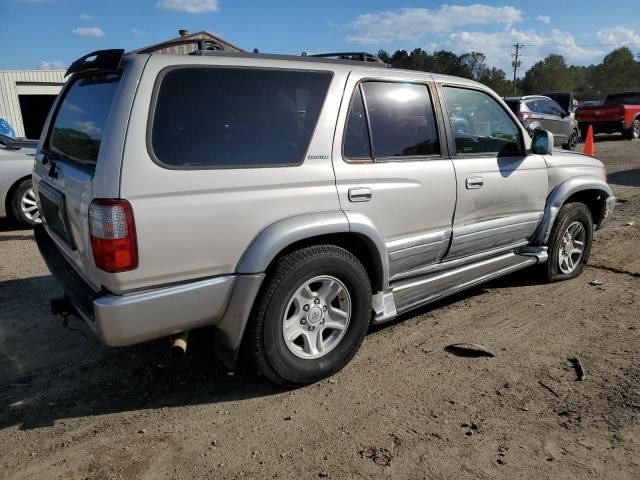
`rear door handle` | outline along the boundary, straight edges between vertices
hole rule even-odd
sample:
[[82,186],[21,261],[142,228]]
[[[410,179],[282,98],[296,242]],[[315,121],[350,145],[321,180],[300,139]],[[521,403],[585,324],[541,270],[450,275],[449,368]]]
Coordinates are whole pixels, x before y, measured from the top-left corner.
[[467,177],[466,180],[466,188],[469,189],[478,189],[484,186],[484,182],[482,177]]
[[348,192],[348,198],[350,202],[363,202],[370,201],[372,197],[372,190],[367,187],[362,187],[358,188],[350,188]]

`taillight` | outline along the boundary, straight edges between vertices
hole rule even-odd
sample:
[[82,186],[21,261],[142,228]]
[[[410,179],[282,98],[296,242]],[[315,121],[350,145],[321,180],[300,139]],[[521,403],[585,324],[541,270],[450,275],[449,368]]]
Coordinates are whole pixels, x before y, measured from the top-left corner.
[[517,118],[522,122],[532,117],[532,113],[528,112],[521,112],[517,114]]
[[130,204],[125,200],[97,199],[91,203],[89,210],[89,230],[94,260],[97,267],[108,272],[120,272],[136,268],[138,263],[136,233],[132,209]]

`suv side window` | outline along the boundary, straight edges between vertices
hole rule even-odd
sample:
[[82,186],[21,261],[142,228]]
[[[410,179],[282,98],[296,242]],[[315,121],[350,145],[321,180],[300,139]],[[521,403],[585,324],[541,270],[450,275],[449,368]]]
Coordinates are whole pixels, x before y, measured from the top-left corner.
[[321,110],[332,76],[330,72],[323,72],[246,68],[206,67],[181,67],[168,69],[158,84],[150,136],[151,153],[156,162],[168,168],[179,169],[250,168],[298,165],[302,163]]
[[457,153],[463,155],[484,154],[507,155],[519,155],[523,154],[521,131],[511,117],[493,97],[482,91],[459,87],[443,86],[444,97],[455,140]]
[[546,103],[548,103],[552,115],[561,116],[564,112],[563,108],[556,102],[552,100],[547,100]]
[[[426,85],[420,84],[367,81],[360,84],[369,121],[372,152],[375,159],[440,155],[440,146],[430,94]],[[357,117],[357,110],[352,103],[351,113],[347,127],[347,136],[356,129],[356,123],[361,122]],[[348,150],[346,142],[353,143],[352,138],[345,138],[345,154],[356,146],[349,145]],[[352,102],[358,102],[358,95],[354,95]]]
[[358,86],[353,95],[348,115],[344,141],[344,156],[349,159],[355,162],[360,161],[373,161],[371,150],[370,139],[368,124],[361,90],[361,86]]

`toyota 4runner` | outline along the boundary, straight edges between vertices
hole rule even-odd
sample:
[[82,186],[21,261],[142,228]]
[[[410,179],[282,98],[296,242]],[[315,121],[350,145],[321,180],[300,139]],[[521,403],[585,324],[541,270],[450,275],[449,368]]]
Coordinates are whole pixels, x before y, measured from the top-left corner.
[[371,323],[378,324],[433,301],[525,267],[537,265],[550,282],[579,276],[590,254],[594,226],[603,227],[616,204],[601,162],[591,157],[553,149],[553,134],[538,130],[532,140],[505,103],[488,87],[462,78],[393,69],[365,54],[362,61],[306,56],[301,57],[198,50],[192,55],[130,54],[113,49],[87,55],[70,66],[70,78],[53,107],[38,147],[33,177],[43,223],[36,228],[36,241],[49,268],[65,290],[64,308],[77,312],[106,344],[121,347],[210,325],[216,332],[213,348],[227,365],[232,365],[243,342],[263,376],[282,384],[306,384],[335,373],[354,357]]

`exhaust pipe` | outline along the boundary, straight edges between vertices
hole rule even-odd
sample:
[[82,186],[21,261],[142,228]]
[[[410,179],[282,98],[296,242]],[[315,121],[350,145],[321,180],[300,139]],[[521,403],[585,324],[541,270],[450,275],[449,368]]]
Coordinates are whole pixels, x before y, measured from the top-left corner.
[[188,342],[189,331],[185,331],[180,333],[173,337],[171,348],[171,355],[174,357],[183,357],[186,353]]

